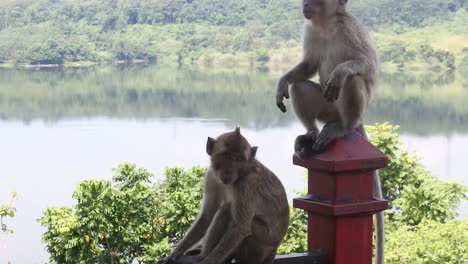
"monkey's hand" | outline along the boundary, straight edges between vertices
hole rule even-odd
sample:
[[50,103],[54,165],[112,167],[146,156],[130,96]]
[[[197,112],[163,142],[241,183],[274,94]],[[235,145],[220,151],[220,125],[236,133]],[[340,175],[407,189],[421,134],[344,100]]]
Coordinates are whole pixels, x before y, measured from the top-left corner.
[[201,262],[203,258],[202,257],[201,255],[183,255],[178,258],[177,259],[177,264],[196,264]]
[[277,106],[283,113],[287,111],[285,106],[283,102],[283,98],[289,99],[289,89],[288,91],[289,85],[287,81],[283,76],[279,81],[276,96],[276,104]]
[[173,264],[177,263],[177,259],[179,258],[180,254],[171,253],[170,255],[165,258],[162,259],[157,262],[156,264]]
[[341,88],[343,87],[347,76],[337,67],[328,77],[327,81],[326,81],[324,86],[325,90],[324,96],[325,98],[328,102],[332,102],[338,99]]

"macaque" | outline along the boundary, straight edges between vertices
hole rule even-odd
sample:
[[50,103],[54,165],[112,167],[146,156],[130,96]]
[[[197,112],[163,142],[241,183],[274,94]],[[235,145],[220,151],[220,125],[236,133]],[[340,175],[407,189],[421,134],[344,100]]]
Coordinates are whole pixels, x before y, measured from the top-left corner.
[[[303,57],[301,62],[280,78],[277,89],[276,104],[283,113],[287,111],[282,99],[291,97],[293,108],[297,116],[305,127],[306,133],[297,137],[295,143],[295,152],[303,158],[322,151],[335,139],[343,136],[355,130],[367,139],[363,124],[363,116],[373,96],[379,72],[379,59],[368,33],[361,23],[344,8],[348,0],[303,0],[303,13],[305,20],[303,51]],[[376,217],[377,227],[377,245],[376,264],[383,264],[383,213],[378,213]],[[374,195],[378,198],[382,198],[380,180],[377,171],[374,176]],[[317,73],[319,78],[319,83],[308,80]],[[324,123],[323,129],[319,132],[316,121],[320,121]]]
[[229,263],[234,259],[239,263],[269,264],[273,262],[276,251],[287,231],[289,220],[289,208],[286,194],[283,186],[278,177],[255,158],[257,147],[251,147],[247,140],[240,134],[240,129],[236,127],[235,131],[223,134],[216,139],[208,138],[206,151],[212,161],[204,179],[204,189],[202,206],[197,218],[185,236],[170,255],[160,262],[181,264],[195,263],[212,264]]

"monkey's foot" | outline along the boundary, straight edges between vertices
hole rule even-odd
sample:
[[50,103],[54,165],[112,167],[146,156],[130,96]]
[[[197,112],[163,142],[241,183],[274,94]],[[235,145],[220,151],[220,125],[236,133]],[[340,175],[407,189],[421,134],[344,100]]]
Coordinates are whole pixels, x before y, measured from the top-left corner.
[[295,141],[295,151],[297,155],[301,158],[304,158],[309,157],[314,154],[315,154],[313,147],[316,141],[317,137],[316,133],[314,132],[308,132],[307,134],[301,135],[298,136]]
[[200,262],[202,258],[201,257],[200,252],[201,254],[201,248],[196,248],[186,252],[185,254],[180,256],[172,254],[158,261],[156,264],[191,264]]
[[201,247],[197,247],[195,248],[190,250],[184,253],[186,254],[183,255],[193,256],[202,254],[201,253],[202,249]]
[[325,150],[325,149],[331,142],[337,138],[344,136],[346,134],[342,126],[337,123],[327,123],[319,134],[315,143],[313,146],[313,150],[317,152],[321,152]]
[[161,259],[157,262],[155,263],[158,264],[174,264],[177,262],[175,261],[178,257],[178,255],[173,253],[170,254],[170,255],[166,257]]
[[155,263],[157,264],[174,264],[176,263],[174,259],[169,256],[168,257],[160,259],[160,260]]

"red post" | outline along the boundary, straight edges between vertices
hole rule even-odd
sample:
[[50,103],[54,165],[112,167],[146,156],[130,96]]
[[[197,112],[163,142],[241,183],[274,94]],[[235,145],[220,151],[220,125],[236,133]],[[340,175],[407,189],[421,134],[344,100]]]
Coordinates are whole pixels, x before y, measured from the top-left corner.
[[294,154],[293,163],[308,169],[308,193],[306,197],[295,198],[293,202],[294,207],[303,209],[308,212],[308,251],[319,250],[325,257],[325,264],[372,264],[372,214],[387,209],[388,205],[386,200],[377,199],[373,197],[373,171],[387,166],[388,160],[386,156],[357,133],[354,132],[344,137],[336,140],[329,146],[325,152],[304,160]]

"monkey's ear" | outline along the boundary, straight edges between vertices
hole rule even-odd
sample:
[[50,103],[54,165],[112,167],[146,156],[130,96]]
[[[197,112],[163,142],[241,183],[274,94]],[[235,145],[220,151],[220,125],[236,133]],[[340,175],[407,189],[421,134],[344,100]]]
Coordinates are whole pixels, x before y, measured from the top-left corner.
[[348,0],[339,0],[339,2],[342,6],[343,5],[347,4]]
[[214,146],[215,142],[215,139],[214,139],[210,137],[208,137],[206,146],[206,150],[207,154],[211,156]]
[[252,148],[251,146],[250,155],[250,159],[253,160],[255,158],[258,147],[257,146],[253,146]]
[[240,127],[238,126],[236,126],[235,133],[238,135],[240,135]]

